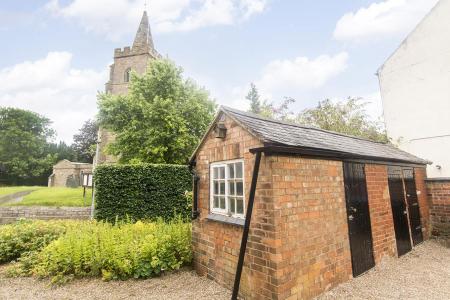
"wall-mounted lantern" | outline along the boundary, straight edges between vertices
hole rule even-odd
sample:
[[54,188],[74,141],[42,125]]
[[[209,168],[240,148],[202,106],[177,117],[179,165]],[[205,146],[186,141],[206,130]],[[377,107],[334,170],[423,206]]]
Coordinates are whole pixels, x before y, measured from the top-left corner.
[[218,138],[224,139],[226,136],[227,129],[223,123],[218,123],[215,127],[214,131],[215,133],[215,137]]

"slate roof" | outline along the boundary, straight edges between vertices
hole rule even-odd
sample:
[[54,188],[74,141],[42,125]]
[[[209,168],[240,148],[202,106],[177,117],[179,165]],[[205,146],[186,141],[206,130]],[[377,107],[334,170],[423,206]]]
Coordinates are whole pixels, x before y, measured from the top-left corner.
[[403,151],[391,145],[372,141],[365,139],[316,128],[266,118],[250,113],[222,106],[219,110],[229,116],[262,141],[266,145],[290,147],[293,149],[304,149],[321,151],[326,150],[327,152],[343,154],[350,157],[372,160],[392,161],[419,164],[428,164],[430,162]]

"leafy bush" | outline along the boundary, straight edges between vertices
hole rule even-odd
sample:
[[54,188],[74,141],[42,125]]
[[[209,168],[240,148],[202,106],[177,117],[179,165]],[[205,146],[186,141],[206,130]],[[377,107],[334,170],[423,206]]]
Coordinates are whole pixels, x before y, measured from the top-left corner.
[[24,253],[36,251],[41,249],[66,232],[67,228],[75,226],[75,221],[36,221],[24,220],[13,224],[0,226],[0,263],[10,262],[18,258]]
[[191,245],[191,223],[185,223],[179,218],[166,223],[161,220],[151,223],[138,222],[134,224],[118,223],[114,225],[102,222],[79,222],[78,227],[70,229],[58,239],[53,241],[40,252],[23,257],[18,265],[14,266],[14,273],[21,275],[33,274],[42,277],[53,277],[53,282],[63,282],[74,277],[99,276],[106,280],[115,279],[138,278],[145,278],[158,275],[161,271],[179,269],[182,265],[190,263],[192,258]]
[[171,220],[176,214],[186,218],[190,216],[190,206],[189,197],[186,197],[185,192],[192,190],[191,175],[187,166],[173,165],[137,164],[139,165],[104,165],[96,168],[94,179],[95,179],[96,195],[96,210],[95,215],[98,220],[102,220],[113,221],[117,218],[122,220],[128,217],[135,220],[162,218],[166,220]]

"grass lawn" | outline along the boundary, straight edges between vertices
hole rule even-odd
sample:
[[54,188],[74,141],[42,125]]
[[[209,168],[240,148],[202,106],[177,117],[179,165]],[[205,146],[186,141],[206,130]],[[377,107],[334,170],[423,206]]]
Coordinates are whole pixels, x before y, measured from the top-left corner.
[[8,195],[11,194],[23,191],[31,190],[35,190],[45,188],[41,186],[12,186],[10,187],[0,187],[0,196]]
[[91,199],[92,191],[89,189],[86,190],[86,197],[83,202],[83,188],[50,187],[52,188],[44,187],[35,191],[24,197],[22,201],[14,203],[6,204],[4,205],[11,206],[76,206],[74,207],[89,206],[91,203]]

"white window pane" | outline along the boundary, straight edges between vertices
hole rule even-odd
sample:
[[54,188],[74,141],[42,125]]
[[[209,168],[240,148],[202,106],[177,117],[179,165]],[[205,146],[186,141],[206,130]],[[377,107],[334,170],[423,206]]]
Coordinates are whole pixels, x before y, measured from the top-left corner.
[[219,197],[215,196],[214,197],[213,206],[214,208],[218,208],[219,206]]
[[220,167],[219,170],[219,178],[221,179],[225,179],[225,167]]
[[235,214],[236,212],[235,198],[230,198],[232,197],[228,198],[229,200],[229,209],[230,213]]
[[213,168],[213,178],[216,179],[218,178],[218,168]]
[[220,197],[219,200],[219,205],[220,209],[225,209],[225,197]]
[[213,194],[215,194],[215,195],[219,194],[219,183],[216,181],[214,181],[213,188]]
[[243,176],[243,167],[242,162],[240,162],[235,164],[235,172],[236,178],[242,178]]
[[225,182],[220,182],[220,195],[225,195]]
[[238,214],[242,214],[244,213],[243,202],[243,198],[236,198],[236,213]]
[[229,184],[229,195],[235,195],[235,184],[236,183],[232,182],[227,183]]
[[229,173],[229,178],[232,178],[230,179],[234,178],[234,164],[230,164],[228,165]]
[[242,196],[243,194],[243,182],[236,182],[236,195]]

